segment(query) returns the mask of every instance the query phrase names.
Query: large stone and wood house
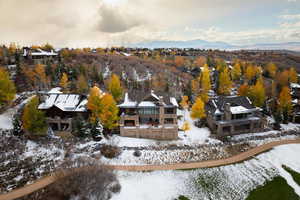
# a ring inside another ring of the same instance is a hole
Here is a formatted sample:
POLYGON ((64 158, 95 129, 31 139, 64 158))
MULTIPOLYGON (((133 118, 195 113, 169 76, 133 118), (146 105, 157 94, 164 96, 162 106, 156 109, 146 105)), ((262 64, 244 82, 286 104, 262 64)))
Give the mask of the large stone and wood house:
MULTIPOLYGON (((135 137, 140 138, 163 139, 178 139, 177 110, 178 105, 176 99, 172 97, 162 96, 158 96, 151 91, 147 94, 139 95, 143 98, 137 98, 136 101, 131 101, 128 94, 126 92, 124 101, 122 104, 118 105, 120 110, 120 121, 119 123, 121 136, 135 137)), ((79 94, 65 94, 60 92, 59 88, 55 88, 46 93, 39 93, 41 103, 37 108, 45 112, 48 125, 57 133, 68 133, 72 131, 72 119, 80 114, 86 120, 89 116, 89 112, 86 107, 87 101, 87 96, 79 94)))
POLYGON ((54 88, 47 93, 40 93, 40 101, 42 102, 38 107, 38 109, 43 110, 46 115, 46 120, 48 124, 52 129, 53 131, 58 132, 72 132, 72 119, 80 114, 84 118, 88 119, 88 112, 86 108, 87 100, 86 95, 76 94, 65 94, 60 92, 58 88, 54 88))
POLYGON ((249 98, 241 96, 218 96, 220 97, 210 99, 206 105, 207 117, 207 121, 208 125, 212 132, 220 136, 226 136, 239 134, 244 133, 249 133, 258 132, 262 131, 264 127, 263 118, 259 108, 255 107, 252 103, 249 98))
POLYGON ((152 91, 144 96, 142 94, 140 98, 130 97, 126 92, 124 102, 119 105, 120 111, 120 132, 121 136, 155 139, 169 140, 178 138, 177 110, 178 105, 176 100, 174 97, 164 96, 155 95, 152 91))

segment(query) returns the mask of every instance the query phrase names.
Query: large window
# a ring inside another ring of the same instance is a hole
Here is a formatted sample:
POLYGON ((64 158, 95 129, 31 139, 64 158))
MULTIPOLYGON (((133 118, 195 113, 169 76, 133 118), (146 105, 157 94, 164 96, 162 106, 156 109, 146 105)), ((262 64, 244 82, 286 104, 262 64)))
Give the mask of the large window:
POLYGON ((223 127, 223 132, 226 133, 230 133, 231 131, 231 127, 229 126, 225 126, 227 127, 223 127))
POLYGON ((159 108, 152 107, 150 108, 140 108, 139 110, 139 114, 142 115, 154 115, 159 114, 159 108))
POLYGON ((135 126, 135 121, 133 120, 125 120, 124 122, 124 126, 135 126))
POLYGON ((164 112, 166 113, 164 114, 175 114, 175 109, 173 108, 165 108, 164 112))
POLYGON ((159 123, 159 119, 156 118, 152 119, 154 118, 149 118, 145 117, 147 118, 140 118, 140 124, 158 124, 159 123))
POLYGON ((172 118, 165 118, 164 121, 165 124, 174 124, 174 119, 172 118))
POLYGON ((233 119, 244 119, 248 117, 248 114, 246 113, 242 113, 240 114, 236 114, 232 115, 233 119))
POLYGON ((234 127, 234 130, 237 131, 246 131, 250 129, 250 124, 246 124, 242 125, 238 125, 234 127))
POLYGON ((216 115, 215 118, 216 121, 220 121, 222 118, 222 116, 220 115, 216 115))

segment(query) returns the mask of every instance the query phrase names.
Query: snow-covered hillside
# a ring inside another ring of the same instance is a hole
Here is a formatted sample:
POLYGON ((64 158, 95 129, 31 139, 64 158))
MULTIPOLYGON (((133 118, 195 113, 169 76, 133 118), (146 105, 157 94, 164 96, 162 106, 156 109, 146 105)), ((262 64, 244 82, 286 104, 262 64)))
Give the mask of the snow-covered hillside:
POLYGON ((292 188, 294 188, 296 194, 300 195, 300 188, 286 171, 282 167, 283 164, 300 173, 300 162, 299 158, 300 144, 292 144, 277 147, 270 151, 245 162, 233 165, 214 168, 201 169, 186 171, 166 171, 144 172, 118 172, 118 176, 122 187, 121 193, 113 197, 113 200, 137 200, 141 199, 146 200, 169 200, 174 199, 181 195, 183 195, 193 200, 204 199, 202 200, 211 199, 226 200, 241 199, 245 199, 250 191, 276 176, 282 176, 292 188), (205 181, 201 186, 200 181, 205 181), (207 185, 205 189, 203 185, 207 185))

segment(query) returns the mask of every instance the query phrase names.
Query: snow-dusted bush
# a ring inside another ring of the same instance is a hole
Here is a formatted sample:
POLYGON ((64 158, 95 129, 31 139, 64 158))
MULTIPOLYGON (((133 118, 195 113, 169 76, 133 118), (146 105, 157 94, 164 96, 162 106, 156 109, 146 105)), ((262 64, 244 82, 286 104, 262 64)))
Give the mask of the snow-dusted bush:
POLYGON ((49 187, 50 194, 59 199, 86 199, 103 200, 107 200, 111 198, 113 194, 120 192, 121 186, 118 181, 116 175, 111 171, 104 167, 100 164, 84 159, 67 162, 62 165, 63 169, 69 168, 63 173, 57 174, 58 180, 53 185, 49 187))
POLYGON ((101 146, 100 150, 102 155, 107 158, 114 158, 120 155, 121 151, 119 147, 110 145, 106 145, 106 144, 102 146, 101 146))

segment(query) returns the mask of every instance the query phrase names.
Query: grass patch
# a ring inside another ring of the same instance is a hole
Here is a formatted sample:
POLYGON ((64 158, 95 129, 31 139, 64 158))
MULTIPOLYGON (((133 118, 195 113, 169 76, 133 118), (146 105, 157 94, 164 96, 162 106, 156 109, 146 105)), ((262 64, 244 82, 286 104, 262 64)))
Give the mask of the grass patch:
POLYGON ((190 199, 182 195, 181 195, 176 199, 174 200, 190 200, 190 199))
POLYGON ((284 165, 282 167, 288 172, 289 172, 296 183, 300 186, 300 173, 299 173, 284 165))
POLYGON ((275 177, 273 180, 269 181, 264 185, 257 188, 250 192, 250 193, 246 200, 260 200, 264 199, 275 200, 300 200, 300 197, 294 192, 293 188, 289 186, 284 178, 280 177, 275 177))

